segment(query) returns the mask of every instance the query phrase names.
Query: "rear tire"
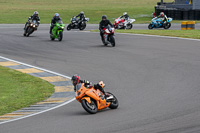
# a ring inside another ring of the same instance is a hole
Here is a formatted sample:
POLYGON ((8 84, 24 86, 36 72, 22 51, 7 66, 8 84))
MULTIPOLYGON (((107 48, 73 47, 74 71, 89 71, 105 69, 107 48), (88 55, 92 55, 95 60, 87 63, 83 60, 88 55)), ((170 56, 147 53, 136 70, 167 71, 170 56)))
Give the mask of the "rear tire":
POLYGON ((128 24, 126 29, 132 29, 133 25, 132 24, 128 24))
POLYGON ((95 102, 91 100, 91 101, 90 105, 84 98, 81 102, 82 106, 88 113, 92 114, 96 114, 97 112, 97 107, 95 103, 93 103, 95 102))
POLYGON ((149 24, 148 27, 149 29, 153 29, 153 25, 151 24, 149 24))
POLYGON ((56 39, 52 37, 54 36, 50 34, 50 39, 53 41, 56 39))
POLYGON ((114 97, 115 101, 111 102, 110 106, 109 107, 110 109, 114 109, 118 108, 119 104, 118 100, 117 99, 112 93, 108 92, 105 93, 109 93, 107 94, 112 95, 114 97))
POLYGON ((63 36, 63 32, 61 32, 60 31, 58 40, 61 41, 62 41, 63 36))
POLYGON ((86 23, 85 23, 80 26, 82 27, 79 27, 79 30, 84 30, 86 27, 86 23))
POLYGON ((110 42, 113 47, 115 47, 115 39, 113 35, 111 35, 110 38, 110 42))
POLYGON ((164 26, 164 29, 169 29, 171 27, 171 23, 167 22, 164 26))

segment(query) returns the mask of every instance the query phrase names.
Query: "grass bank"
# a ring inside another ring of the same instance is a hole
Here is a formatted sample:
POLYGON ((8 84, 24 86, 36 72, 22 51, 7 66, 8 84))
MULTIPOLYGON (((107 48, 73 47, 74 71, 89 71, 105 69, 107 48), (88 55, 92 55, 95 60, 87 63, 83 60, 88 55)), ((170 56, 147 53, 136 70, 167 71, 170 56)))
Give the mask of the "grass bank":
POLYGON ((47 82, 38 78, 11 69, 4 67, 0 66, 0 115, 1 115, 12 112, 19 109, 23 108, 35 103, 43 100, 50 96, 54 91, 54 86, 47 82))
MULTIPOLYGON (((39 14, 41 19, 41 23, 50 23, 51 18, 52 18, 54 13, 56 12, 60 13, 60 14, 62 18, 65 23, 69 23, 70 19, 73 15, 77 15, 80 11, 84 11, 87 17, 91 18, 90 19, 90 23, 99 23, 99 19, 100 21, 102 14, 106 14, 110 20, 114 21, 114 18, 121 16, 123 12, 128 12, 131 18, 135 18, 136 19, 136 23, 146 23, 150 21, 151 19, 151 15, 154 10, 154 7, 159 0, 103 0, 61 0, 57 1, 53 0, 0 0, 0 7, 1 11, 0 16, 0 23, 24 23, 28 20, 27 19, 35 10, 39 11, 39 14)), ((171 2, 174 0, 165 0, 165 2, 171 2)))
MULTIPOLYGON (((132 30, 115 30, 116 33, 124 33, 139 34, 157 35, 163 36, 167 36, 178 37, 187 38, 200 39, 200 30, 138 30, 134 29, 132 30)), ((92 32, 100 32, 97 30, 92 30, 92 32)))

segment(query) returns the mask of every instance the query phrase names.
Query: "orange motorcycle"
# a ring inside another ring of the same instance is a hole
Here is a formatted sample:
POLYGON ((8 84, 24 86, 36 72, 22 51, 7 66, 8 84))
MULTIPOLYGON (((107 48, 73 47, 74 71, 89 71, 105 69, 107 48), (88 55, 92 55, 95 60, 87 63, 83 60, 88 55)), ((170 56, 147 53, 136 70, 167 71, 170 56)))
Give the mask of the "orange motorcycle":
MULTIPOLYGON (((87 88, 84 85, 84 83, 79 83, 81 84, 77 84, 76 89, 76 99, 81 103, 83 108, 89 113, 93 114, 97 113, 98 110, 100 110, 104 109, 108 107, 111 109, 115 109, 117 108, 119 104, 117 99, 112 93, 108 92, 106 92, 106 99, 105 96, 99 89, 95 90, 93 86, 91 86, 87 88)), ((102 81, 101 80, 101 85, 103 89, 105 85, 105 83, 104 85, 102 81)))

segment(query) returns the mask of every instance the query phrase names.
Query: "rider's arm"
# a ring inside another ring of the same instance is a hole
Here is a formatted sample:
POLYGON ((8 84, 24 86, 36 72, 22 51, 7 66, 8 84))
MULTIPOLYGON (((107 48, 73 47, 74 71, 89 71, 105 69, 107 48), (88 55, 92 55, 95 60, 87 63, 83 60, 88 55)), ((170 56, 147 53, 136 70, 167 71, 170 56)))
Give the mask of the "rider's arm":
POLYGON ((80 80, 80 83, 84 83, 85 87, 89 87, 92 83, 90 81, 86 80, 80 80))
POLYGON ((102 23, 100 21, 99 26, 99 30, 102 31, 102 23))
POLYGON ((168 19, 166 15, 165 16, 165 21, 168 21, 168 19))
POLYGON ((112 27, 114 27, 112 23, 108 20, 108 24, 112 27))
POLYGON ((29 22, 32 18, 32 17, 31 15, 28 19, 29 22))
POLYGON ((55 22, 56 23, 53 17, 51 21, 51 26, 54 26, 55 22))

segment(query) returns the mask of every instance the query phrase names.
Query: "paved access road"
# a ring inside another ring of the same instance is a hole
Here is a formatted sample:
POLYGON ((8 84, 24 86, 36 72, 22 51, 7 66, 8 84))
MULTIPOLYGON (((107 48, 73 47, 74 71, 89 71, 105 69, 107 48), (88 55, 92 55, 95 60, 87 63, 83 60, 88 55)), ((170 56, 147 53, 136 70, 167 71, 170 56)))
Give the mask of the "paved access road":
POLYGON ((50 41, 48 33, 50 31, 48 26, 42 26, 34 34, 27 38, 22 36, 22 25, 0 25, 0 55, 9 58, 13 59, 36 66, 44 68, 66 75, 71 76, 76 73, 80 74, 83 79, 91 80, 94 84, 102 79, 106 84, 106 90, 115 94, 120 102, 120 107, 116 110, 105 110, 93 115, 86 113, 80 104, 76 101, 54 110, 38 115, 17 121, 0 125, 0 133, 113 133, 181 133, 200 133, 200 45, 199 41, 195 41, 178 39, 173 39, 158 37, 151 37, 145 36, 116 34, 116 47, 103 47, 98 33, 82 32, 64 32, 64 38, 62 42, 54 41, 50 41))

